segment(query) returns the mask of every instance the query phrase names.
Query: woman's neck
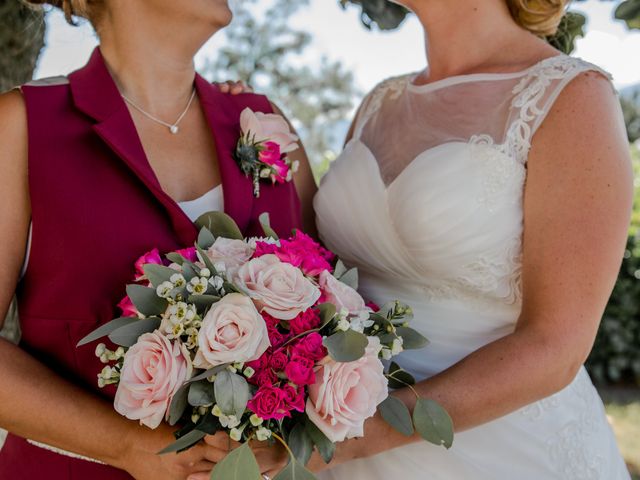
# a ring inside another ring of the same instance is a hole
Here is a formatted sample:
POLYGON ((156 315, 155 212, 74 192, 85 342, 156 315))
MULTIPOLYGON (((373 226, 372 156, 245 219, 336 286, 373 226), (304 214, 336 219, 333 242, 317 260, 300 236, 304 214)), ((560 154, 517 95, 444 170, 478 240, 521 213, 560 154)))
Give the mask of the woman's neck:
MULTIPOLYGON (((545 42, 537 38, 517 25, 512 18, 504 0, 484 0, 480 2, 469 0, 425 0, 413 9, 425 29, 425 43, 429 69, 428 78, 419 79, 430 82, 455 75, 479 72, 498 71, 504 71, 512 66, 516 70, 535 61, 547 47, 545 42)), ((548 46, 549 55, 553 50, 548 46)))

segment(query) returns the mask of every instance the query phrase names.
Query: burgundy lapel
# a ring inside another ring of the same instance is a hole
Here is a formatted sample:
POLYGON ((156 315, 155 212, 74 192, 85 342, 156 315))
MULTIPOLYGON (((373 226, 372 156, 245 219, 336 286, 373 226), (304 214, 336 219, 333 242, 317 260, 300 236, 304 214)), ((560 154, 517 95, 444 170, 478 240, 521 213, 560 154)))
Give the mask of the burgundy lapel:
POLYGON ((195 84, 201 104, 209 123, 216 146, 220 173, 223 186, 224 204, 224 209, 236 222, 243 232, 249 224, 254 200, 252 182, 243 174, 233 158, 234 150, 240 135, 239 117, 241 112, 231 96, 221 93, 217 87, 211 84, 200 75, 196 75, 195 84))
POLYGON ((172 198, 164 192, 148 161, 129 112, 106 66, 99 49, 96 47, 87 65, 69 76, 71 90, 76 107, 98 121, 92 128, 143 183, 149 191, 164 207, 181 242, 186 246, 193 242, 197 233, 197 229, 172 198))

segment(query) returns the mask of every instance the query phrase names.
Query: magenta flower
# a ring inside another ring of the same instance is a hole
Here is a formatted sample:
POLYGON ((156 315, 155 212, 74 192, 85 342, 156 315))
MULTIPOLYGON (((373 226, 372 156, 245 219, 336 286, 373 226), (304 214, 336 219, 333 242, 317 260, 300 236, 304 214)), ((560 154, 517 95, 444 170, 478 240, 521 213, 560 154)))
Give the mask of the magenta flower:
POLYGON ((154 249, 146 253, 139 258, 135 263, 136 275, 135 280, 139 280, 144 274, 143 266, 146 264, 162 264, 162 260, 158 249, 154 247, 154 249))
POLYGON ((247 403, 247 408, 253 412, 259 417, 265 420, 271 419, 280 420, 286 417, 290 417, 290 412, 288 408, 287 401, 288 395, 280 388, 269 385, 262 385, 252 399, 247 403))

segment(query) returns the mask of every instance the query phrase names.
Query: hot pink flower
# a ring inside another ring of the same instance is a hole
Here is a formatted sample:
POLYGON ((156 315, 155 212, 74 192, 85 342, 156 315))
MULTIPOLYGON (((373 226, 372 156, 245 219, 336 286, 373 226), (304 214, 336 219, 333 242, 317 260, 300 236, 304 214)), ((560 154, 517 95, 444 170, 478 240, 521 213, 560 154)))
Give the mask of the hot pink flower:
POLYGON ((274 384, 279 380, 276 374, 271 368, 267 367, 262 370, 254 375, 251 379, 252 383, 253 383, 259 386, 269 386, 274 384))
POLYGON ((298 335, 302 333, 313 329, 319 326, 321 321, 319 313, 316 309, 309 309, 299 315, 290 322, 290 330, 293 335, 298 335))
POLYGON ((292 356, 298 356, 308 358, 313 361, 317 361, 323 358, 328 354, 323 344, 323 338, 318 332, 313 332, 301 338, 292 348, 292 356))
POLYGON ((197 255, 197 251, 195 247, 189 247, 191 248, 180 249, 182 250, 177 250, 175 253, 179 254, 192 263, 197 261, 198 260, 197 255))
POLYGON ((280 372, 284 370, 289 361, 289 359, 285 352, 281 350, 276 350, 278 351, 273 352, 269 358, 269 368, 273 369, 276 372, 280 372))
POLYGON ((129 297, 130 296, 126 296, 118 303, 117 307, 121 309, 123 317, 138 317, 138 312, 136 308, 129 297))
POLYGON ((263 385, 258 390, 252 399, 247 403, 247 408, 253 412, 259 417, 265 420, 272 419, 280 420, 285 417, 291 416, 286 401, 287 396, 284 391, 277 387, 269 385, 263 385))
POLYGON ((272 166, 276 164, 282 157, 279 144, 269 141, 264 143, 263 148, 260 152, 259 157, 260 161, 272 166))
POLYGON ((373 312, 377 312, 381 309, 380 308, 376 303, 372 301, 369 301, 365 303, 365 305, 366 307, 371 309, 373 312))
POLYGON ((301 268, 306 275, 315 276, 319 275, 324 271, 333 271, 329 262, 335 257, 331 252, 322 247, 309 236, 296 229, 295 236, 288 240, 281 240, 281 245, 274 253, 284 262, 286 262, 301 268))
POLYGON ((135 279, 137 280, 144 275, 143 265, 148 264, 162 264, 162 260, 158 249, 154 247, 154 249, 146 253, 139 258, 135 263, 136 275, 135 279))
POLYGON ((275 183, 283 183, 289 180, 289 172, 290 168, 283 159, 278 159, 270 166, 276 171, 271 176, 271 180, 275 183))
POLYGON ((288 379, 295 384, 300 386, 305 385, 309 385, 315 382, 314 365, 314 361, 309 358, 294 354, 285 369, 285 373, 288 379))
POLYGON ((256 242, 256 246, 254 254, 254 258, 263 256, 269 254, 274 254, 277 250, 279 246, 274 243, 259 241, 256 242))
POLYGON ((305 404, 304 387, 297 387, 291 384, 286 384, 281 388, 285 395, 285 400, 288 406, 291 410, 295 410, 299 412, 304 412, 305 408, 305 404))
POLYGON ((191 377, 192 368, 188 351, 180 342, 172 342, 157 332, 143 334, 133 346, 126 353, 119 383, 114 402, 115 411, 132 420, 138 420, 143 424, 153 429, 157 428, 165 417, 173 397, 185 381, 191 377))

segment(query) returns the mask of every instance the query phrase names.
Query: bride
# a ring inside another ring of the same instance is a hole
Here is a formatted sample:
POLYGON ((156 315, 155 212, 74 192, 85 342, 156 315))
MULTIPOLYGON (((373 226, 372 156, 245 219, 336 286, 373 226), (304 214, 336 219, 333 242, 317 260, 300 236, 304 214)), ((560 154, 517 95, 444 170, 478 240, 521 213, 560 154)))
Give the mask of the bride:
MULTIPOLYGON (((387 80, 375 88, 361 105, 344 150, 325 177, 314 200, 318 230, 323 241, 346 262, 359 268, 362 295, 378 302, 397 297, 414 307, 414 326, 432 341, 424 350, 403 353, 398 362, 416 377, 418 394, 436 399, 450 412, 457 433, 450 451, 414 438, 403 437, 377 416, 365 423, 365 437, 340 443, 330 466, 313 456, 309 466, 324 480, 401 478, 405 480, 625 480, 629 478, 599 397, 582 365, 591 349, 598 325, 617 275, 625 243, 632 200, 632 175, 623 120, 608 74, 592 64, 560 54, 539 37, 555 32, 567 2, 562 0, 400 0, 417 15, 425 30, 428 70, 387 80)), ((394 393, 411 407, 416 397, 406 389, 394 393)))
MULTIPOLYGON (((367 422, 364 439, 352 440, 338 446, 335 463, 319 476, 324 480, 404 478, 499 480, 580 479, 620 480, 629 478, 598 396, 582 364, 591 349, 602 313, 617 276, 626 238, 632 198, 632 176, 623 122, 615 93, 605 72, 583 61, 562 55, 538 37, 555 31, 567 2, 558 0, 400 0, 419 17, 425 31, 429 69, 383 82, 368 96, 360 108, 345 149, 323 181, 315 200, 318 229, 327 246, 360 271, 362 294, 376 301, 397 297, 414 306, 415 324, 432 342, 422 351, 407 352, 399 362, 420 380, 416 387, 420 394, 437 400, 451 413, 457 434, 450 451, 399 434, 378 417, 367 422)), ((411 406, 414 394, 401 390, 394 393, 411 406)), ((315 458, 311 466, 317 470, 326 468, 315 458)))

